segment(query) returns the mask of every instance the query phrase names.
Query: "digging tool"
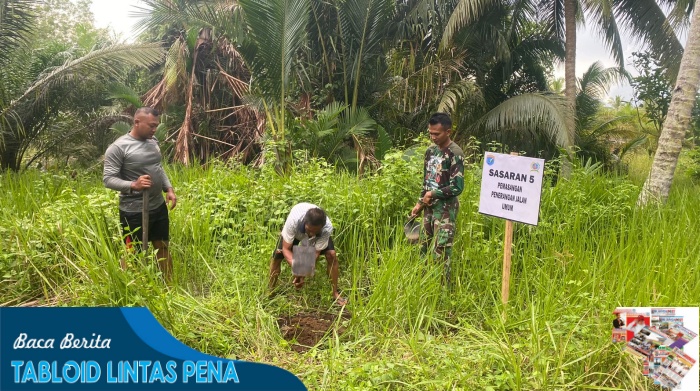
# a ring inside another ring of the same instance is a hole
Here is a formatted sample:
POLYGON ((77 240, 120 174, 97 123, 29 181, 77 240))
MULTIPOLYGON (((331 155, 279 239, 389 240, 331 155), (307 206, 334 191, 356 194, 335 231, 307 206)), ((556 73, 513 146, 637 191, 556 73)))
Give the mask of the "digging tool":
POLYGON ((142 222, 142 247, 144 252, 148 251, 149 238, 148 240, 149 214, 149 196, 147 190, 149 189, 144 189, 143 193, 142 222))
POLYGON ((316 250, 314 246, 309 244, 309 239, 305 239, 298 245, 293 246, 293 257, 292 272, 295 277, 302 277, 313 276, 315 272, 316 254, 316 250))

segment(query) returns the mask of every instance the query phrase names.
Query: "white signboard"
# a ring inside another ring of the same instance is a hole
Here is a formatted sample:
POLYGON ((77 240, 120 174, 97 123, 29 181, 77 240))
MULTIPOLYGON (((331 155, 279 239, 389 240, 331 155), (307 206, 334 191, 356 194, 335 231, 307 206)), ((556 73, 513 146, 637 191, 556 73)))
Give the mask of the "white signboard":
POLYGON ((487 152, 485 152, 479 207, 480 213, 528 224, 537 225, 538 221, 544 164, 544 159, 533 158, 487 152))

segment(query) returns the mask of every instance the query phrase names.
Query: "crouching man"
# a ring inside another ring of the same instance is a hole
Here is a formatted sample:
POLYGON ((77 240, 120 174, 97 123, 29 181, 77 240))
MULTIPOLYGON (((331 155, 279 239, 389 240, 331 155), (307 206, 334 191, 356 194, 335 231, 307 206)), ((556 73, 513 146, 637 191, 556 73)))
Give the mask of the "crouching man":
MULTIPOLYGON (((338 293, 338 281, 339 271, 338 260, 331 235, 333 230, 331 222, 324 211, 316 205, 308 203, 299 203, 292 208, 286 220, 275 251, 274 251, 270 265, 270 276, 269 281, 270 289, 274 288, 281 270, 281 264, 284 259, 291 267, 294 261, 293 256, 293 246, 308 238, 309 245, 314 247, 316 251, 316 260, 323 254, 326 260, 328 274, 331 280, 332 294, 336 304, 343 306, 348 302, 338 293)), ((304 276, 294 276, 293 283, 298 289, 304 285, 304 276)))

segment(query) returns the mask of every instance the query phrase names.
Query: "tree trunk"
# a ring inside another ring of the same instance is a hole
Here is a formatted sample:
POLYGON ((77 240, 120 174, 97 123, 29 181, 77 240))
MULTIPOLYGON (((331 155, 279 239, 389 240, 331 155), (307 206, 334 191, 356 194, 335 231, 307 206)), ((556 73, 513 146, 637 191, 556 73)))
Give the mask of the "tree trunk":
POLYGON ((576 96, 577 92, 575 66, 576 56, 576 22, 577 0, 565 0, 564 4, 565 28, 565 95, 567 103, 569 107, 569 114, 566 118, 567 143, 564 147, 566 151, 562 164, 561 173, 564 178, 568 178, 571 173, 573 164, 575 131, 576 122, 575 118, 576 108, 576 96))
POLYGON ((15 171, 19 171, 21 158, 20 155, 20 142, 16 139, 15 135, 9 132, 3 141, 4 144, 0 145, 0 173, 7 170, 15 171))
POLYGON ((691 24, 680 66, 679 73, 665 121, 663 125, 651 169, 638 200, 638 206, 643 206, 651 202, 661 203, 667 200, 684 138, 690 127, 690 121, 697 91, 700 85, 700 2, 695 2, 691 24))

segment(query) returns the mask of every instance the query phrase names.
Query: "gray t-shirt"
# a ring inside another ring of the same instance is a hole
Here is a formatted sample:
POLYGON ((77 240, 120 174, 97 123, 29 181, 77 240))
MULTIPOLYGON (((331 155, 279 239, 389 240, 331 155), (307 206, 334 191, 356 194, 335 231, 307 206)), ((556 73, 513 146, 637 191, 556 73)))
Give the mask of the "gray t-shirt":
POLYGON ((128 212, 142 212, 143 200, 143 192, 130 190, 131 183, 143 175, 150 175, 152 183, 151 188, 146 190, 149 195, 149 210, 155 210, 165 202, 162 192, 167 191, 172 186, 161 164, 162 156, 157 142, 154 138, 145 140, 139 140, 126 133, 109 146, 105 154, 103 177, 103 182, 106 187, 120 192, 120 200, 119 209, 128 212))

